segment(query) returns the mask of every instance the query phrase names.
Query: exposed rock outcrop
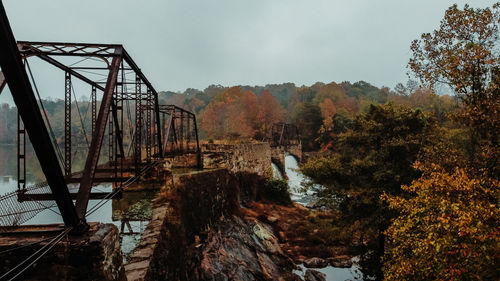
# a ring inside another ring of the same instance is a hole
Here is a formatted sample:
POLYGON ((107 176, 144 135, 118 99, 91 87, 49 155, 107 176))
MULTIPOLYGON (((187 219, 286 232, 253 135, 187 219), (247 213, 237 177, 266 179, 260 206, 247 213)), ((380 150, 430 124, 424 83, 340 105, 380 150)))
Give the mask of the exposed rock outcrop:
POLYGON ((347 255, 342 255, 332 258, 330 258, 329 261, 330 265, 334 267, 344 268, 348 268, 352 267, 353 263, 352 261, 352 257, 347 255))
POLYGON ((333 213, 317 211, 312 212, 298 203, 289 206, 285 206, 269 202, 257 202, 253 201, 248 203, 248 208, 240 210, 246 219, 256 219, 263 222, 268 223, 279 238, 280 246, 286 254, 292 258, 297 264, 301 263, 308 259, 316 257, 323 260, 309 267, 319 268, 327 266, 330 258, 352 254, 348 246, 341 240, 332 239, 332 234, 326 226, 335 219, 333 213))
POLYGON ((278 243, 278 239, 266 224, 251 220, 247 221, 236 216, 234 216, 221 222, 217 227, 217 231, 211 231, 206 240, 206 245, 203 245, 201 267, 201 276, 203 280, 240 280, 244 281, 257 280, 286 280, 283 276, 289 273, 294 267, 293 263, 290 258, 284 255, 278 243))
POLYGON ((328 265, 328 261, 317 257, 312 257, 314 258, 307 259, 303 261, 304 266, 308 268, 323 268, 327 266, 328 265))
POLYGON ((315 270, 307 269, 305 275, 305 281, 326 281, 326 276, 325 274, 315 270))

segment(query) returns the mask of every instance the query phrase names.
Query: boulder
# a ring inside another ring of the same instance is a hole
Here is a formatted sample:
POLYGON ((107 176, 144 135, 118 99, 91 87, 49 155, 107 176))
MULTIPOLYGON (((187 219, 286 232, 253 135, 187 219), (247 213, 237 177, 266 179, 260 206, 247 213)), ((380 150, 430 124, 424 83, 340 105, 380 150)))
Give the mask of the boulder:
POLYGON ((238 217, 234 216, 226 219, 218 223, 215 229, 209 233, 205 243, 200 247, 201 255, 200 278, 195 280, 211 280, 222 281, 229 280, 240 281, 263 280, 280 280, 280 277, 291 272, 295 267, 292 261, 283 252, 279 246, 278 239, 269 226, 265 224, 254 221, 245 221, 238 217))
POLYGON ((305 267, 310 268, 323 268, 327 266, 329 261, 316 257, 308 259, 307 259, 303 262, 305 267))
POLYGON ((286 274, 282 276, 277 280, 279 281, 303 281, 303 280, 299 275, 292 273, 288 274, 286 274))
POLYGON ((305 273, 305 281, 326 281, 326 276, 325 274, 315 270, 307 269, 305 273))
POLYGON ((347 255, 341 255, 333 258, 331 258, 328 260, 331 266, 339 268, 348 268, 352 267, 353 263, 352 261, 352 257, 347 255))
POLYGON ((269 223, 274 223, 278 221, 278 218, 274 216, 269 216, 268 215, 267 220, 269 223))

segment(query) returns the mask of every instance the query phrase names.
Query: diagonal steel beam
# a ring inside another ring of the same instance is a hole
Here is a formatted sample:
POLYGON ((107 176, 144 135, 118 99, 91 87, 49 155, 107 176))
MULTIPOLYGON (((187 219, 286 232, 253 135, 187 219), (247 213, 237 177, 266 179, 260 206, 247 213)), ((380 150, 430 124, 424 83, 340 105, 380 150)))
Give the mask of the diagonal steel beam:
POLYGON ((1 95, 2 91, 6 84, 6 81, 2 71, 0 71, 0 93, 1 95))
POLYGON ((171 114, 169 119, 167 128, 165 133, 164 134, 164 141, 163 143, 164 153, 167 149, 168 141, 170 134, 170 130, 172 126, 173 118, 173 114, 171 114))
POLYGON ((119 69, 122 59, 123 47, 117 47, 114 53, 118 55, 113 58, 110 71, 108 75, 107 81, 97 119, 96 124, 96 129, 93 135, 81 181, 76 201, 76 210, 79 218, 84 219, 85 217, 91 190, 93 177, 94 177, 105 133, 106 125, 113 98, 113 92, 115 88, 119 69))
POLYGON ((88 78, 76 71, 67 66, 55 59, 46 55, 38 55, 39 58, 59 68, 64 71, 69 73, 79 79, 93 86, 102 91, 106 90, 105 89, 105 88, 88 78))
POLYGON ((152 85, 132 59, 128 53, 124 49, 123 55, 124 59, 127 63, 134 71, 139 78, 146 84, 147 88, 152 92, 154 99, 154 107, 156 122, 156 128, 158 132, 157 137, 158 152, 161 158, 163 158, 162 139, 160 119, 159 107, 158 94, 152 85))
POLYGON ((122 157, 123 158, 125 154, 124 152, 123 141, 123 133, 120 129, 120 126, 118 116, 118 109, 113 99, 111 102, 112 114, 114 126, 116 131, 116 135, 115 135, 118 146, 120 153, 120 157, 122 157))
MULTIPOLYGON (((38 55, 39 58, 53 65, 83 81, 100 90, 104 92, 105 88, 88 78, 67 66, 63 64, 57 60, 49 56, 45 55, 38 55)), ((121 132, 120 129, 118 120, 117 109, 114 101, 112 99, 111 103, 113 119, 115 126, 116 132, 121 132)), ((123 145, 122 134, 117 134, 117 140, 121 155, 124 155, 124 150, 123 145)))
POLYGON ((21 116, 40 164, 61 214, 65 225, 74 227, 76 231, 81 232, 85 231, 88 227, 78 216, 72 201, 53 146, 46 126, 44 122, 24 66, 2 2, 0 0, 0 65, 7 81, 15 103, 21 116))

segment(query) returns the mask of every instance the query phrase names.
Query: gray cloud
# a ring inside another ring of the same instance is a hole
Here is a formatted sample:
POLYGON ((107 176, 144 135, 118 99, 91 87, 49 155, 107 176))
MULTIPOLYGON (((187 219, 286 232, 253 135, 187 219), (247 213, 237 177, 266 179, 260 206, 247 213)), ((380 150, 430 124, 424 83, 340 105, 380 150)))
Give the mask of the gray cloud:
MULTIPOLYGON (((143 1, 121 0, 39 0, 35 1, 3 0, 17 40, 96 42, 123 44, 158 90, 168 90, 181 91, 189 87, 202 89, 211 84, 233 85, 238 84, 263 85, 269 83, 293 82, 299 85, 309 85, 317 81, 353 81, 364 80, 379 86, 385 85, 392 87, 397 83, 406 81, 406 65, 410 55, 409 48, 410 42, 424 32, 430 32, 438 26, 446 8, 457 2, 461 7, 468 1, 475 7, 491 6, 495 1, 469 1, 425 0, 413 1, 391 0, 314 1, 296 0, 220 0, 157 0, 143 1)), ((43 88, 44 96, 51 96, 51 87, 49 83, 43 88)))

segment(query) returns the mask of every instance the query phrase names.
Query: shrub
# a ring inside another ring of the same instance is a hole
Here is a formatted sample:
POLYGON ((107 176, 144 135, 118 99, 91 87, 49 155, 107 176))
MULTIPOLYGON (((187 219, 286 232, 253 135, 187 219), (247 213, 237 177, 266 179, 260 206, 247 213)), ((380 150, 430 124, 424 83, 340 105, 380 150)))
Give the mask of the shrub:
POLYGON ((288 205, 292 204, 288 185, 287 181, 280 179, 269 179, 266 183, 262 192, 261 193, 261 199, 265 199, 284 205, 288 205))

